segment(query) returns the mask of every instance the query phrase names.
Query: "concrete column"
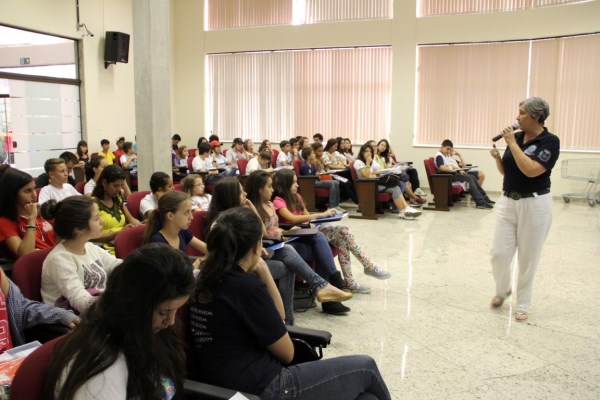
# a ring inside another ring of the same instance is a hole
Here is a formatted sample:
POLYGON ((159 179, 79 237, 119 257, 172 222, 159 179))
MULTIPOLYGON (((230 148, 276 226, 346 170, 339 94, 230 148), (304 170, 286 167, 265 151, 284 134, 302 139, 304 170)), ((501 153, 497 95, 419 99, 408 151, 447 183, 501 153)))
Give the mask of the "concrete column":
POLYGON ((170 52, 169 31, 169 0, 132 0, 133 30, 132 40, 133 44, 134 66, 136 130, 139 160, 138 169, 139 190, 148 190, 150 177, 153 172, 162 171, 171 174, 171 150, 170 67, 169 56, 170 52))

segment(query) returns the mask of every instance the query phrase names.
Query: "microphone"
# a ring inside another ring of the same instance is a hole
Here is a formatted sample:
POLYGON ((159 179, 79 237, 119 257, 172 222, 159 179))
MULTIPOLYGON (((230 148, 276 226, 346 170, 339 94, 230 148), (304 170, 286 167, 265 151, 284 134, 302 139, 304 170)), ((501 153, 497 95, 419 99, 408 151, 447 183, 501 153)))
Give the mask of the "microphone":
MULTIPOLYGON (((493 143, 494 142, 496 142, 502 138, 502 133, 501 133, 492 138, 493 143)), ((513 131, 516 130, 518 130, 520 127, 519 123, 516 122, 512 124, 512 127, 513 131)))

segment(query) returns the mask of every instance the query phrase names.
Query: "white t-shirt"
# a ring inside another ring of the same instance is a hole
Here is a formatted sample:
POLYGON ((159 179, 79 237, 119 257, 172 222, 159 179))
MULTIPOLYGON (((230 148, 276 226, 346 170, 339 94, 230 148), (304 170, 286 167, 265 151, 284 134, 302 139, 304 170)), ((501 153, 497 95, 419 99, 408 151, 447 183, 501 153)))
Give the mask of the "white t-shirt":
POLYGON ((71 184, 65 183, 61 189, 57 188, 51 185, 44 186, 41 190, 38 197, 38 202, 40 205, 52 199, 56 200, 58 202, 70 196, 81 195, 71 184))
POLYGON ((140 202, 140 208, 139 212, 141 217, 144 219, 146 218, 146 213, 157 208, 158 206, 158 201, 156 197, 151 193, 148 193, 140 202))
POLYGON ((253 157, 248 163, 246 167, 246 175, 248 175, 253 172, 258 170, 262 170, 262 166, 261 166, 257 157, 253 157))
POLYGON ((192 203, 192 209, 198 208, 199 210, 204 211, 208 211, 209 206, 212 198, 211 194, 206 193, 205 196, 193 196, 191 197, 192 203))
POLYGON ((91 295, 86 289, 92 288, 103 292, 106 287, 107 276, 122 261, 109 253, 104 249, 89 242, 85 244, 85 255, 76 255, 67 250, 61 242, 50 252, 44 261, 42 271, 41 293, 44 303, 54 305, 60 297, 65 297, 73 308, 83 313, 97 298, 91 295))
MULTIPOLYGON (((358 172, 367 167, 366 164, 362 161, 357 159, 354 163, 354 167, 358 174, 359 178, 361 177, 360 173, 358 172)), ((372 160, 371 168, 370 168, 372 172, 380 171, 381 167, 375 160, 372 160)))
MULTIPOLYGON (((128 166, 128 168, 131 168, 130 174, 137 174, 137 158, 134 158, 128 166)), ((120 161, 121 165, 122 165, 127 162, 128 162, 131 157, 132 156, 126 155, 128 154, 124 154, 120 156, 120 161)))
POLYGON ((232 163, 235 165, 239 159, 247 159, 247 156, 245 152, 246 151, 238 152, 233 148, 231 148, 226 152, 226 157, 227 161, 232 163))
MULTIPOLYGON (((120 354, 113 364, 105 370, 86 381, 74 394, 73 400, 94 400, 103 399, 126 400, 127 394, 128 370, 126 360, 123 354, 120 354)), ((70 364, 62 373, 55 395, 58 395, 60 389, 72 365, 70 364)))
POLYGON ((292 166, 292 154, 291 150, 288 154, 286 154, 282 151, 278 154, 276 162, 276 167, 281 167, 284 166, 280 163, 285 162, 286 162, 288 166, 292 166))
POLYGON ((213 164, 212 163, 212 159, 209 157, 207 157, 203 160, 201 159, 199 155, 195 156, 192 162, 192 168, 194 172, 202 171, 203 172, 207 172, 210 168, 214 168, 213 164))
POLYGON ((84 195, 89 195, 90 197, 96 185, 96 182, 92 179, 91 179, 85 184, 84 189, 84 195))

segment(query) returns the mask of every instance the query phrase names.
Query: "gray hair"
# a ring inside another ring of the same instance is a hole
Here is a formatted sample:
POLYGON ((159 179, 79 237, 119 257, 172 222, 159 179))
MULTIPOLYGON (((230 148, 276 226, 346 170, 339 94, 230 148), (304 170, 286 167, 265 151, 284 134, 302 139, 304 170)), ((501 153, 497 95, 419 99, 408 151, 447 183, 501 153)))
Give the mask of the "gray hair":
POLYGON ((522 101, 518 106, 523 106, 525 110, 528 114, 534 118, 542 125, 550 114, 548 102, 543 99, 539 97, 531 97, 522 101))

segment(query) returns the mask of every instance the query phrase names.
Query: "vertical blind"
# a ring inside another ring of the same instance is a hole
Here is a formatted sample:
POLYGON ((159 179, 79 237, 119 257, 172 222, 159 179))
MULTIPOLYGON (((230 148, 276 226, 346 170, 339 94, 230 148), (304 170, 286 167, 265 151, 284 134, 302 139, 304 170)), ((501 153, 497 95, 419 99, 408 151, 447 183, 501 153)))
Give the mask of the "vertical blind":
POLYGON ((546 99, 550 105, 550 116, 546 122, 549 129, 560 136, 562 148, 576 150, 600 150, 600 137, 597 133, 597 128, 600 124, 600 111, 597 99, 600 86, 600 35, 582 36, 515 42, 433 46, 418 46, 418 58, 415 139, 417 144, 440 144, 443 139, 450 138, 462 145, 488 145, 491 136, 514 121, 517 114, 518 103, 529 96, 538 96, 546 99))
POLYGON ((479 13, 499 11, 511 11, 521 9, 532 8, 585 2, 590 0, 419 0, 418 9, 418 17, 437 15, 461 14, 466 13, 479 13))
POLYGON ((258 141, 264 139, 278 141, 299 135, 312 137, 313 133, 320 132, 327 137, 345 136, 356 142, 363 142, 369 139, 387 137, 389 133, 391 94, 391 49, 387 47, 372 48, 307 50, 275 52, 208 55, 208 66, 206 131, 215 133, 225 138, 242 137, 258 141))
POLYGON ((392 17, 392 0, 205 0, 207 5, 207 30, 212 30, 243 27, 289 24, 311 24, 320 22, 365 19, 383 19, 392 17))

